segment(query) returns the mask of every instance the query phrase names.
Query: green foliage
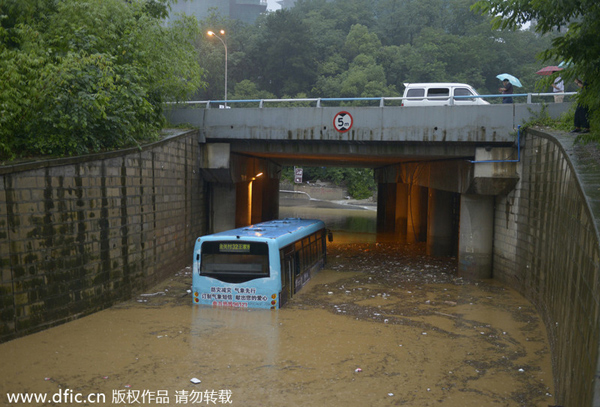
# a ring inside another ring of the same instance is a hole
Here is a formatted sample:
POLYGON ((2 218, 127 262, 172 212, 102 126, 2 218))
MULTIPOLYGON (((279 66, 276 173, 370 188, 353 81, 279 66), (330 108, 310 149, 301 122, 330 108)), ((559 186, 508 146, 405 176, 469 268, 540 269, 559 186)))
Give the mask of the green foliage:
POLYGON ((0 157, 9 158, 30 155, 65 155, 82 154, 134 145, 140 140, 156 137, 163 124, 162 103, 166 101, 184 99, 202 84, 202 72, 197 62, 192 41, 197 32, 197 24, 191 20, 184 20, 169 28, 162 26, 160 17, 164 15, 168 4, 166 0, 134 0, 126 2, 119 0, 5 0, 0 5, 0 157))
POLYGON ((232 100, 235 99, 243 100, 248 99, 263 99, 276 98, 273 94, 263 90, 259 90, 256 84, 248 80, 243 80, 235 85, 234 93, 231 98, 232 100))
MULTIPOLYGON (((541 77, 534 73, 544 65, 534 57, 548 47, 557 34, 551 33, 541 36, 527 30, 497 31, 490 25, 492 18, 469 10, 475 0, 299 0, 293 9, 273 12, 258 19, 254 25, 243 25, 214 15, 201 24, 208 28, 226 30, 229 55, 229 90, 245 79, 257 84, 257 90, 264 90, 278 97, 303 93, 311 97, 376 97, 401 95, 404 82, 452 81, 469 83, 484 94, 498 93, 497 73, 509 72, 520 78, 524 84, 523 92, 534 92, 541 77)), ((223 47, 204 38, 199 45, 202 65, 209 73, 209 89, 197 95, 199 99, 220 99, 223 94, 223 47)))
POLYGON ((356 24, 351 27, 350 31, 346 37, 343 52, 348 60, 352 60, 360 55, 365 55, 374 56, 381 47, 381 42, 375 33, 371 33, 366 26, 360 24, 356 24))
POLYGON ((550 127, 558 130, 567 131, 572 129, 574 118, 574 106, 568 111, 564 113, 557 119, 550 117, 546 104, 543 104, 539 112, 534 112, 530 109, 531 116, 527 122, 523 123, 522 128, 524 130, 529 127, 539 126, 542 127, 550 127))
POLYGON ((373 170, 369 169, 352 169, 348 170, 346 179, 348 192, 354 199, 365 199, 374 195, 375 186, 373 170))
MULTIPOLYGON (((303 181, 308 181, 310 182, 319 180, 333 183, 338 186, 345 186, 350 196, 355 199, 365 199, 373 196, 376 186, 374 179, 374 174, 372 169, 343 168, 315 167, 307 167, 303 169, 303 181)), ((292 167, 284 167, 282 171, 282 179, 288 180, 289 182, 293 182, 294 174, 292 167)))
POLYGON ((493 20, 493 28, 508 29, 513 29, 531 21, 535 21, 534 31, 542 35, 558 31, 564 31, 563 35, 556 35, 553 39, 551 45, 540 54, 543 61, 550 62, 563 61, 567 62, 567 68, 560 73, 561 77, 568 83, 576 78, 582 79, 586 84, 578 96, 578 101, 589 108, 591 125, 596 139, 600 140, 598 132, 600 128, 600 65, 598 61, 600 57, 600 24, 600 3, 596 1, 584 0, 549 0, 545 1, 531 0, 481 0, 474 5, 474 9, 481 13, 495 16, 493 20))
POLYGON ((258 48, 260 52, 255 58, 261 87, 268 91, 279 95, 286 94, 296 94, 305 90, 313 83, 317 69, 313 55, 312 38, 307 26, 299 17, 297 13, 285 10, 280 10, 271 15, 266 21, 262 35, 259 40, 258 48))

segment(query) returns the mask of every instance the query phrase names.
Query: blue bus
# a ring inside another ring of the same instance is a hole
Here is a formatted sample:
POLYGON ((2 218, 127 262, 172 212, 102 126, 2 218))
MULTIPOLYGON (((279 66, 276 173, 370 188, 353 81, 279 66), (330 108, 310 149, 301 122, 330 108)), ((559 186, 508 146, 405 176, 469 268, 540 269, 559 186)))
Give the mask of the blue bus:
POLYGON ((201 237, 196 240, 194 252, 192 290, 194 303, 214 307, 259 308, 275 309, 282 306, 309 281, 312 275, 324 267, 326 259, 326 245, 327 231, 324 223, 320 220, 291 218, 269 221, 201 237))

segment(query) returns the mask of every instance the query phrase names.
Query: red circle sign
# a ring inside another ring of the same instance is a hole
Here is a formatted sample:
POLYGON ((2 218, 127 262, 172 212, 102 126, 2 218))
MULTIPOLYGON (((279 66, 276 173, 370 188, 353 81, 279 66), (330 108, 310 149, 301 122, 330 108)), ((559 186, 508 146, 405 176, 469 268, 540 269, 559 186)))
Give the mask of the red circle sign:
POLYGON ((338 132, 343 133, 349 131, 352 127, 353 123, 353 119, 350 113, 345 111, 341 111, 335 115, 333 122, 334 127, 338 132))

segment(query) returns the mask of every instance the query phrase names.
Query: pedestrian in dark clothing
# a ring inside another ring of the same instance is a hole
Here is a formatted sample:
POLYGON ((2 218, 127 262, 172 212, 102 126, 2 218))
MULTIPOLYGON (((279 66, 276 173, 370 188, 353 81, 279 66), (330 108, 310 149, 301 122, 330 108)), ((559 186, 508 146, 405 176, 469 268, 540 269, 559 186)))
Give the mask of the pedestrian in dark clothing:
MULTIPOLYGON (((589 112, 587 107, 578 102, 577 106, 575 111, 574 122, 575 129, 570 132, 572 133, 589 133, 589 129, 590 127, 588 118, 589 112)), ((586 85, 580 80, 575 78, 575 82, 581 89, 586 85)))
MULTIPOLYGON (((499 91, 503 94, 508 94, 512 95, 514 93, 513 90, 513 86, 508 79, 504 79, 503 82, 503 87, 499 88, 499 91)), ((512 97, 505 97, 502 99, 502 103, 513 103, 513 101, 512 97)))

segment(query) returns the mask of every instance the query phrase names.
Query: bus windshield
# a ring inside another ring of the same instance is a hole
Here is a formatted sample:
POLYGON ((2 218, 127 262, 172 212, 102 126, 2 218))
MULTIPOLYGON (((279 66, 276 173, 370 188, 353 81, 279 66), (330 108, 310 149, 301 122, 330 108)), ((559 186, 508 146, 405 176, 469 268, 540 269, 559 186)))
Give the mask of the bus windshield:
POLYGON ((259 278, 269 277, 268 244, 261 242, 227 241, 210 241, 202 243, 201 256, 200 275, 217 279, 224 282, 235 283, 239 283, 259 278))

